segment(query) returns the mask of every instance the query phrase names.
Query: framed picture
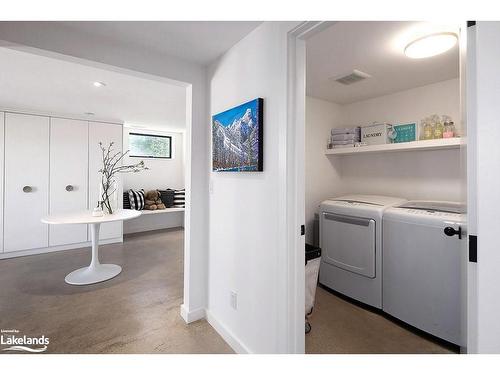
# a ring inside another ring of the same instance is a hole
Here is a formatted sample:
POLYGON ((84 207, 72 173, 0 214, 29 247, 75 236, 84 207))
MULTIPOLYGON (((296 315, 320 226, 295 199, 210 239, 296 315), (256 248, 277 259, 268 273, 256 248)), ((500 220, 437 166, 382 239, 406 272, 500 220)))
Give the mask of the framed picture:
POLYGON ((228 110, 212 116, 212 165, 213 171, 221 172, 225 171, 230 172, 240 172, 263 171, 263 98, 258 98, 228 110))

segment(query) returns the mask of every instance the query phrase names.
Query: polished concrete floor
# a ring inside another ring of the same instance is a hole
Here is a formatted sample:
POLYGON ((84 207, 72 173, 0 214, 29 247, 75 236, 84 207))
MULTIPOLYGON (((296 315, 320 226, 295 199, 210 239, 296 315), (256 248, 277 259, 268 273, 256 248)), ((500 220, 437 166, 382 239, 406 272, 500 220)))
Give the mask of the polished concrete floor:
MULTIPOLYGON (((50 339, 48 353, 232 353, 231 349, 205 320, 186 325, 179 314, 179 307, 182 302, 183 278, 183 230, 176 229, 125 236, 125 243, 101 246, 101 263, 116 263, 123 267, 122 273, 114 279, 102 283, 86 286, 70 286, 63 281, 66 274, 90 262, 90 249, 80 249, 4 260, 0 260, 0 329, 18 329, 21 335, 36 336, 44 335, 50 339)), ((450 349, 426 337, 421 336, 382 316, 351 303, 318 287, 315 309, 310 319, 313 328, 310 334, 306 335, 306 353, 451 353, 450 349)))
POLYGON ((101 263, 116 263, 123 267, 122 273, 112 280, 88 286, 70 286, 63 281, 66 274, 90 263, 90 249, 80 249, 4 260, 0 260, 0 329, 19 329, 19 335, 37 336, 44 335, 50 339, 47 352, 52 353, 232 353, 231 349, 205 320, 186 325, 179 314, 183 291, 183 230, 177 229, 126 236, 123 244, 104 245, 100 249, 101 263))
POLYGON ((370 354, 396 354, 400 353, 413 354, 454 353, 453 348, 405 326, 387 318, 379 313, 371 311, 331 293, 323 288, 317 287, 315 307, 309 320, 312 326, 311 332, 306 335, 306 353, 370 354))

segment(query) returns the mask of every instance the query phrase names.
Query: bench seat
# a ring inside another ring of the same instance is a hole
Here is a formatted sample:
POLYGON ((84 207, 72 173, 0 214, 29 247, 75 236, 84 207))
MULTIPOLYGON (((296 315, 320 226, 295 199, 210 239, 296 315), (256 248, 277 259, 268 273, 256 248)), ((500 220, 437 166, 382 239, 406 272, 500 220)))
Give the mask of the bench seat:
POLYGON ((159 214, 163 214, 175 212, 184 212, 185 210, 185 208, 173 207, 169 207, 171 208, 166 208, 162 210, 141 210, 142 215, 159 214))

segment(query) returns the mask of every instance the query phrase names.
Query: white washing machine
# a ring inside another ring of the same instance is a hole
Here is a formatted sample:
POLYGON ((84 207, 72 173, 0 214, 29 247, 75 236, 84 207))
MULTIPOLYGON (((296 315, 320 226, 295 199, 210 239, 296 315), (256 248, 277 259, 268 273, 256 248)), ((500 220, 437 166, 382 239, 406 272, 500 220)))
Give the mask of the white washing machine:
POLYGON ((348 195, 324 201, 320 206, 320 246, 322 250, 322 255, 319 279, 320 283, 347 296, 364 303, 382 309, 382 214, 389 207, 404 203, 404 199, 391 197, 371 195, 348 195))
POLYGON ((395 317, 413 326, 457 345, 463 345, 461 331, 461 275, 462 253, 460 239, 465 221, 464 206, 453 202, 435 202, 411 201, 397 207, 386 210, 383 220, 383 310, 395 317))

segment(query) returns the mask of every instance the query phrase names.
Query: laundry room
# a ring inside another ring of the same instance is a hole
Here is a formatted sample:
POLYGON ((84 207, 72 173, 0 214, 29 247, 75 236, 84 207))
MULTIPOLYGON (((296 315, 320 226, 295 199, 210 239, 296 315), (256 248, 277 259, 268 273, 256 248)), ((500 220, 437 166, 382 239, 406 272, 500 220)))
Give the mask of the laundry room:
POLYGON ((330 23, 306 40, 305 208, 306 244, 317 255, 306 256, 306 260, 320 259, 318 270, 306 265, 306 324, 306 353, 459 353, 465 344, 464 321, 465 292, 464 279, 465 247, 462 234, 466 223, 466 193, 462 86, 464 73, 461 67, 461 24, 447 25, 427 22, 347 21, 330 23))

